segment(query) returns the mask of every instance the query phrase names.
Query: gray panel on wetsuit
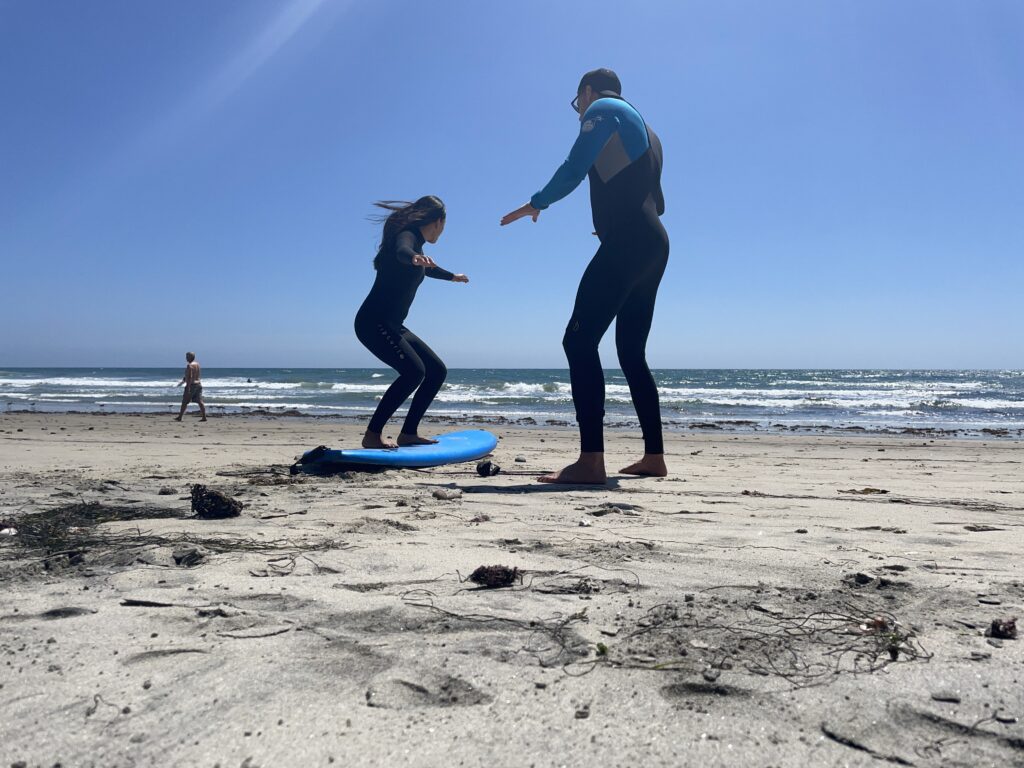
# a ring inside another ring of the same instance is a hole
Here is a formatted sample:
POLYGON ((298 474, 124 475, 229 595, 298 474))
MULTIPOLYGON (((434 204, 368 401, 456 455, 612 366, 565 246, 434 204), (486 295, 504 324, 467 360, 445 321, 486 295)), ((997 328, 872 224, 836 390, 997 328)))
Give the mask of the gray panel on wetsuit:
POLYGON ((607 183, 612 178, 632 163, 631 159, 626 151, 618 131, 616 131, 605 144, 594 163, 594 167, 603 182, 607 183))

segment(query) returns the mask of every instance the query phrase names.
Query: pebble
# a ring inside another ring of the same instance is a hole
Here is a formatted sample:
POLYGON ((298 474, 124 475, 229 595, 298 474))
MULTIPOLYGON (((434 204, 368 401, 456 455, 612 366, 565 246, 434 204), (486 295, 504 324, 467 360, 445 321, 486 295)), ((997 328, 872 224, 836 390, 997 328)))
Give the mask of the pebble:
POLYGON ((432 494, 434 498, 441 500, 453 500, 461 498, 463 493, 461 489, 439 488, 434 490, 432 494))
POLYGON ((931 693, 931 699, 935 701, 953 703, 961 703, 961 697, 954 691, 944 689, 944 690, 935 691, 931 693))

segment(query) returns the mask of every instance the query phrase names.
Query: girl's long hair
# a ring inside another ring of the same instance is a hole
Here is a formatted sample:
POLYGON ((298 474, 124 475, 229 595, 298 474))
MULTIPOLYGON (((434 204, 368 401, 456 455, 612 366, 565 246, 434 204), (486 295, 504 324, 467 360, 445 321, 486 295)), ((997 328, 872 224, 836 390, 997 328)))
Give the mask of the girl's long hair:
POLYGON ((378 215, 373 219, 383 223, 383 231, 378 254, 374 261, 375 268, 379 267, 382 254, 393 249, 398 234, 406 229, 425 226, 446 217, 446 210, 443 202, 437 196, 429 195, 420 198, 414 202, 388 200, 374 202, 375 206, 391 213, 378 215))

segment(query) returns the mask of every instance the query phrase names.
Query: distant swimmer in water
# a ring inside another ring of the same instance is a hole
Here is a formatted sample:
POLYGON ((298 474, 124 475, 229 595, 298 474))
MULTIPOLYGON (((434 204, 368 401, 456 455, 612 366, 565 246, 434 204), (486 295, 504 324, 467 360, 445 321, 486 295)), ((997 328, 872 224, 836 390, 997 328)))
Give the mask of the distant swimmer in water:
POLYGON ((247 378, 247 383, 252 383, 252 379, 251 378, 247 378))
POLYGON ((198 403, 201 414, 201 421, 207 421, 205 405, 202 392, 201 375, 201 368, 193 352, 186 352, 186 358, 187 364, 183 378, 177 386, 185 385, 185 388, 179 414, 174 420, 181 422, 189 403, 198 403))
POLYGON ((619 78, 609 69, 599 69, 584 74, 572 103, 582 126, 568 157, 546 186, 521 207, 502 218, 503 226, 527 216, 536 221, 541 211, 571 193, 588 174, 594 229, 601 244, 581 278, 572 315, 562 341, 569 364, 572 394, 580 430, 581 452, 576 463, 541 478, 542 482, 604 484, 607 480, 604 459, 603 427, 605 383, 597 346, 614 319, 616 323, 616 345, 621 369, 627 381, 644 438, 645 453, 642 459, 621 470, 625 474, 666 476, 658 389, 646 361, 646 344, 651 328, 657 292, 668 261, 669 239, 659 217, 665 212, 661 185, 662 151, 659 139, 632 105, 622 99, 619 78))
POLYGON ((469 282, 466 275, 452 273, 437 266, 423 251, 424 242, 436 243, 445 228, 446 212, 443 202, 435 196, 425 196, 412 203, 391 201, 378 202, 374 205, 391 212, 384 219, 382 240, 374 261, 377 278, 355 317, 355 332, 360 342, 380 360, 397 371, 399 375, 383 395, 370 421, 362 442, 363 448, 396 448, 395 444, 385 440, 382 434, 385 425, 405 400, 416 391, 397 442, 399 446, 429 444, 435 442, 418 435, 419 423, 445 380, 448 370, 435 352, 403 324, 424 277, 463 283, 469 282))

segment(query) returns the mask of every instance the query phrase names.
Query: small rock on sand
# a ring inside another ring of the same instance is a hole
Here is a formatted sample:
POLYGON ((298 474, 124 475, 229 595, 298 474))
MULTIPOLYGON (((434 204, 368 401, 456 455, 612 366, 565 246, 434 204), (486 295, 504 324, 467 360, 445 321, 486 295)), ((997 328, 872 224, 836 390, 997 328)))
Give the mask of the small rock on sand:
POLYGON ((461 498, 463 493, 461 489, 439 488, 434 490, 432 494, 434 498, 441 500, 453 500, 461 498))

